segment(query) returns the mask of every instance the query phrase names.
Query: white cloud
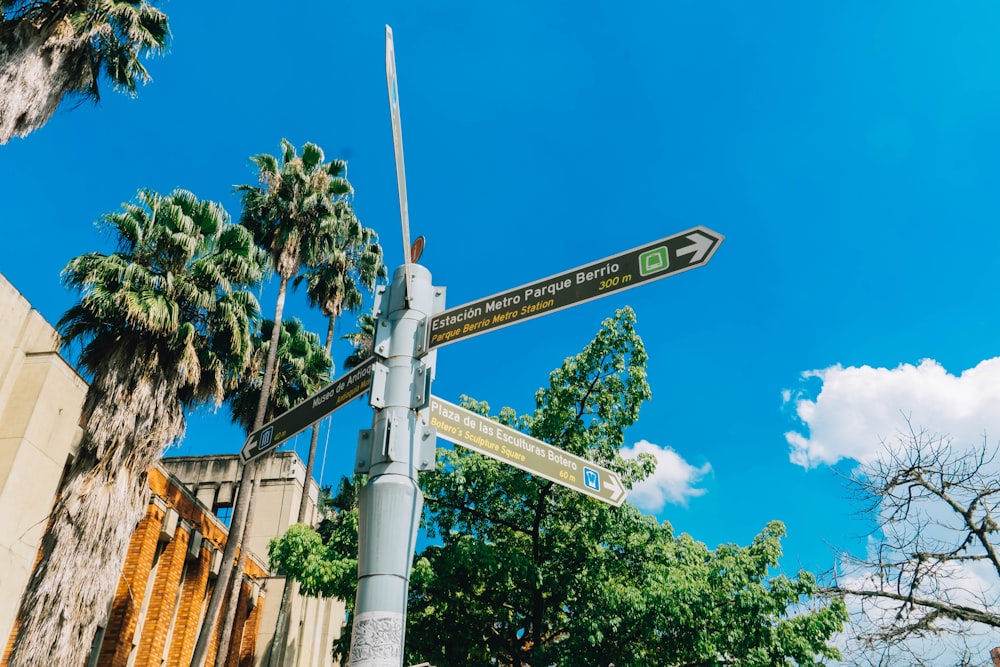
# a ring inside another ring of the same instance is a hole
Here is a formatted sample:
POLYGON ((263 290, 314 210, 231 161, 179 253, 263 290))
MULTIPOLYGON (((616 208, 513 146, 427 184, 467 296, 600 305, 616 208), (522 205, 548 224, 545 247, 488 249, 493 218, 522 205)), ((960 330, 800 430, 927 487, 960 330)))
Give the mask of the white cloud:
MULTIPOLYGON (((1000 437, 1000 359, 994 357, 956 375, 948 372, 941 364, 928 358, 915 365, 905 363, 895 368, 851 367, 836 366, 803 373, 803 389, 782 392, 785 404, 792 407, 800 423, 797 429, 786 434, 792 463, 808 468, 848 459, 864 464, 873 463, 886 454, 884 442, 895 448, 909 444, 907 419, 914 430, 941 437, 950 442, 953 457, 981 451, 985 440, 991 449, 1000 437)), ((892 546, 902 544, 913 550, 922 550, 913 540, 932 545, 947 544, 954 536, 955 514, 943 504, 916 503, 908 516, 912 521, 894 519, 883 526, 885 540, 873 538, 868 547, 891 560, 892 546)), ((949 590, 942 595, 972 606, 994 607, 1000 592, 995 572, 987 563, 953 562, 944 566, 941 575, 949 590)), ((896 647, 921 657, 921 665, 957 665, 962 641, 980 658, 994 644, 995 634, 981 626, 971 626, 952 636, 910 640, 896 647)), ((895 622, 896 606, 872 598, 848 597, 853 626, 840 637, 843 647, 857 649, 856 633, 895 622)), ((847 588, 870 589, 880 580, 878 571, 844 561, 839 582, 847 588)), ((1000 460, 986 461, 982 473, 995 472, 1000 460)), ((914 664, 905 654, 896 655, 893 664, 914 664)), ((934 584, 925 582, 926 597, 933 597, 934 584)), ((973 546, 969 553, 982 553, 973 546)), ((877 559, 872 551, 867 560, 877 559)))
POLYGON ((956 376, 949 373, 935 360, 922 360, 919 365, 903 364, 893 369, 884 368, 835 366, 803 373, 803 379, 818 378, 823 385, 814 399, 803 392, 786 391, 782 393, 786 404, 792 404, 805 430, 786 432, 786 439, 791 446, 790 461, 806 468, 835 463, 843 458, 865 463, 875 460, 882 448, 881 440, 891 439, 906 426, 904 416, 909 418, 913 426, 951 437, 954 443, 971 447, 981 446, 985 434, 992 445, 1000 436, 1000 357, 984 361, 956 376))
POLYGON ((643 453, 649 453, 656 457, 657 463, 656 469, 650 477, 638 484, 629 492, 628 499, 642 510, 653 513, 658 513, 669 503, 685 506, 689 498, 702 496, 707 490, 693 487, 711 470, 711 465, 707 463, 700 467, 695 467, 686 462, 676 451, 669 447, 661 447, 645 440, 641 440, 632 446, 622 448, 621 453, 624 458, 634 458, 643 453))

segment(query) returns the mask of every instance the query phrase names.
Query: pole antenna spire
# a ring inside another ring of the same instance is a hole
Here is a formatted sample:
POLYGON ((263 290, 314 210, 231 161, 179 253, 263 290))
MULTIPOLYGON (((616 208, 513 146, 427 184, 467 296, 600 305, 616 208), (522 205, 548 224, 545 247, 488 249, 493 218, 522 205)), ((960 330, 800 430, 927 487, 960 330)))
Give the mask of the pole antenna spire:
POLYGON ((398 84, 396 71, 392 28, 386 24, 386 71, 397 179, 401 218, 402 239, 406 272, 404 300, 408 305, 412 288, 411 266, 412 262, 407 199, 401 126, 398 84))

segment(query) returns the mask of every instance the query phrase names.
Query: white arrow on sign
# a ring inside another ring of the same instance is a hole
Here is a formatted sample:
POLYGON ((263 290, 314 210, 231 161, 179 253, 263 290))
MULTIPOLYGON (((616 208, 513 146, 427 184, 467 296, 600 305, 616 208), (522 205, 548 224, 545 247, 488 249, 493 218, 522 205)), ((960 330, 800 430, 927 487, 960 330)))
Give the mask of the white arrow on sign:
POLYGON ((694 255, 690 260, 692 264, 699 262, 713 246, 714 240, 698 232, 693 232, 686 237, 694 242, 693 244, 677 250, 675 255, 679 256, 694 255))
POLYGON ((609 476, 605 482, 605 486, 611 489, 612 493, 611 499, 613 504, 617 504, 620 498, 623 498, 625 491, 623 487, 619 483, 615 477, 609 476))

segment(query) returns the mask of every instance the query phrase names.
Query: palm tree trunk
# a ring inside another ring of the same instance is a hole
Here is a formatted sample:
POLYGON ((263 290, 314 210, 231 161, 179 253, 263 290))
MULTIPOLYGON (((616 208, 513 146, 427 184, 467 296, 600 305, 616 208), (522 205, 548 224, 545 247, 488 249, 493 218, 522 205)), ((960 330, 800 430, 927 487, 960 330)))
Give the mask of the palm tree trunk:
POLYGON ((253 430, 257 430, 263 425, 272 386, 272 382, 277 355, 288 282, 289 277, 282 275, 280 279, 278 295, 277 296, 272 331, 261 389, 253 430))
MULTIPOLYGON (((291 579, 286 578, 272 641, 269 665, 276 667, 282 664, 288 628, 291 599, 298 592, 298 582, 291 579)), ((297 518, 297 523, 305 523, 308 505, 308 487, 313 475, 320 427, 320 423, 313 425, 307 460, 304 485, 300 501, 297 518)), ((331 315, 328 319, 328 328, 325 346, 327 353, 331 353, 334 331, 335 317, 331 315)))
POLYGON ((0 33, 6 33, 0 40, 0 101, 0 145, 7 143, 14 136, 24 136, 45 124, 52 116, 68 89, 74 85, 73 76, 85 76, 85 71, 76 65, 71 49, 73 30, 68 19, 47 21, 40 32, 27 21, 6 23, 0 29, 0 33))
MULTIPOLYGON (((211 638, 215 630, 225 595, 226 583, 232 578, 237 550, 241 545, 254 485, 247 486, 246 482, 256 476, 260 458, 247 463, 243 468, 241 487, 246 488, 246 492, 239 493, 232 517, 229 535, 223 555, 217 586, 213 590, 191 662, 191 667, 204 667, 211 638)), ((263 424, 267 404, 270 397, 271 383, 275 366, 288 281, 288 276, 281 275, 276 303, 274 321, 257 410, 252 431, 257 431, 263 424)))
MULTIPOLYGON (((308 505, 308 487, 314 472, 314 467, 319 435, 320 424, 318 421, 313 427, 311 437, 309 451, 308 451, 304 486, 299 505, 297 519, 297 523, 305 523, 308 505)), ((330 316, 329 321, 327 335, 325 343, 326 353, 331 354, 334 329, 335 316, 330 316)))
MULTIPOLYGON (((235 569, 232 577, 230 594, 226 608, 226 613, 220 638, 220 644, 215 663, 216 667, 225 667, 228 659, 231 639, 242 582, 242 574, 245 568, 248 550, 241 547, 235 569)), ((257 465, 249 495, 250 499, 247 511, 247 516, 240 540, 241 544, 245 543, 252 526, 257 498, 254 492, 260 486, 261 476, 261 467, 257 465)))
POLYGON ((51 514, 51 526, 43 538, 40 557, 22 597, 18 617, 19 628, 7 663, 9 667, 42 667, 54 665, 84 665, 98 625, 114 595, 132 535, 148 504, 147 470, 159 460, 165 447, 183 434, 185 420, 173 385, 161 377, 149 378, 150 355, 123 348, 108 361, 109 368, 96 373, 83 407, 84 434, 65 484, 51 514), (64 609, 70 613, 52 613, 64 609))
MULTIPOLYGON (((325 347, 328 354, 331 353, 332 347, 332 342, 334 333, 335 323, 336 318, 340 315, 336 316, 328 316, 328 329, 326 339, 325 347)), ((332 373, 335 369, 331 369, 332 373)))

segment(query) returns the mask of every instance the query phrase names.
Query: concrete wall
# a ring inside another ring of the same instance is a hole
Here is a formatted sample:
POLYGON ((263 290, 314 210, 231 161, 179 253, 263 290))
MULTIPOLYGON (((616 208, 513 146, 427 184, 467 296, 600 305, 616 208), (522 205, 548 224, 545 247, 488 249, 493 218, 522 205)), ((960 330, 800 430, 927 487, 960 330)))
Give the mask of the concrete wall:
MULTIPOLYGON (((265 457, 261 464, 261 484, 247 541, 250 552, 267 563, 267 543, 274 537, 282 535, 296 521, 305 478, 304 464, 295 452, 287 451, 265 457)), ((335 664, 331 656, 332 641, 341 635, 345 614, 344 603, 338 600, 326 600, 294 595, 292 601, 283 667, 327 667, 335 664)), ((166 457, 162 464, 209 508, 235 503, 233 488, 238 485, 240 468, 237 455, 195 457, 166 457)), ((267 579, 258 632, 255 665, 269 665, 271 645, 285 582, 285 578, 272 576, 267 579)), ((318 521, 316 506, 318 486, 314 480, 310 480, 307 522, 313 525, 318 521)))
MULTIPOLYGON (((248 541, 249 549, 257 555, 266 558, 268 541, 275 536, 283 534, 288 527, 296 522, 304 481, 304 464, 294 452, 279 452, 262 460, 261 467, 261 487, 258 491, 254 516, 248 541)), ((210 509, 235 504, 234 488, 239 485, 241 469, 237 455, 212 455, 193 457, 165 457, 162 464, 210 509)), ((310 480, 307 522, 315 522, 318 487, 315 481, 310 480)))
POLYGON ((79 420, 87 385, 58 354, 59 338, 56 332, 4 277, 0 276, 0 434, 0 637, 7 638, 11 632, 22 592, 28 580, 66 462, 80 438, 79 420))

